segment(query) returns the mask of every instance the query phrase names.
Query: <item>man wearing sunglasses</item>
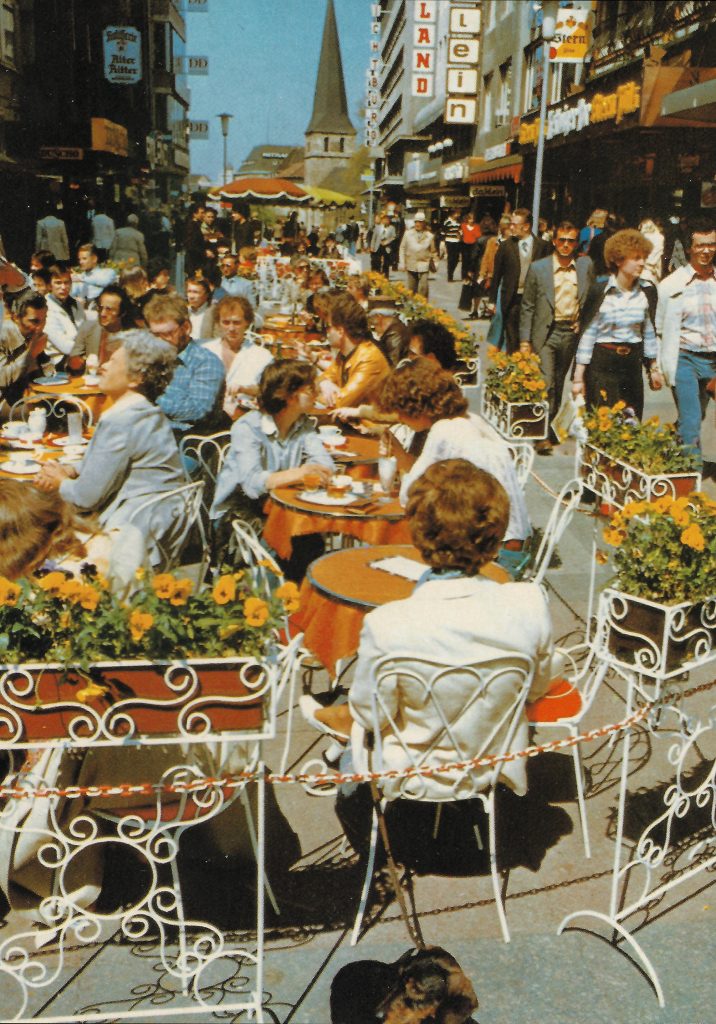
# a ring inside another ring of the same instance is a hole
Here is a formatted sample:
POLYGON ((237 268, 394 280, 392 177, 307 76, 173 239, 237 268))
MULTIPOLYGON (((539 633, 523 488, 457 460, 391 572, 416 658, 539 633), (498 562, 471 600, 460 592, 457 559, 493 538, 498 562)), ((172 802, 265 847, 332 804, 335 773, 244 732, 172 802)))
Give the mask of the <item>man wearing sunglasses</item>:
MULTIPOLYGON (((520 311, 520 343, 528 342, 540 358, 542 372, 547 386, 550 424, 560 408, 565 380, 575 354, 586 297, 594 280, 593 262, 586 256, 577 257, 579 233, 577 227, 569 221, 562 221, 554 232, 554 254, 533 262, 527 273, 520 311)), ((535 444, 535 450, 541 454, 548 454, 557 440, 550 430, 550 438, 535 444)))

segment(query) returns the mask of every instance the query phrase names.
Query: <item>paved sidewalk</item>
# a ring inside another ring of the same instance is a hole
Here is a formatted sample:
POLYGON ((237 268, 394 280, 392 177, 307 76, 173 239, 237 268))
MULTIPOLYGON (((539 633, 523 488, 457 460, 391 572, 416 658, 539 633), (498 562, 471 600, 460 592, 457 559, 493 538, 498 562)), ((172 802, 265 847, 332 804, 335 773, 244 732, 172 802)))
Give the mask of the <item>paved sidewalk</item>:
MULTIPOLYGON (((716 1021, 713 961, 716 895, 708 886, 711 874, 681 887, 639 917, 638 939, 660 974, 667 1006, 660 1010, 649 982, 625 954, 609 944, 609 927, 585 918, 561 937, 556 930, 566 914, 580 910, 607 911, 614 853, 613 836, 621 747, 604 739, 585 745, 583 752, 591 787, 587 805, 593 857, 585 859, 576 808, 572 758, 567 750, 545 754, 529 762, 530 797, 500 825, 504 846, 514 864, 509 877, 506 906, 513 941, 503 943, 485 865, 476 867, 461 850, 461 831, 448 825, 442 844, 447 867, 417 877, 416 897, 426 941, 447 947, 474 983, 481 1004, 474 1017, 482 1024, 706 1024, 716 1021)), ((395 902, 386 895, 372 905, 369 927, 354 950, 348 943, 362 878, 354 858, 343 847, 331 797, 307 795, 298 785, 274 786, 276 799, 300 842, 301 856, 288 873, 271 873, 281 915, 269 917, 265 981, 266 1021, 328 1024, 330 983, 340 966, 358 959, 396 960, 410 945, 395 902)), ((180 998, 142 945, 113 940, 70 955, 50 998, 39 992, 31 1013, 60 1018, 92 1004, 110 1021, 119 1009, 133 1009, 143 1021, 154 1006, 170 1021, 221 1019, 208 1013, 191 1018, 179 1009, 180 998)), ((190 913, 204 916, 241 938, 248 935, 247 867, 222 855, 221 829, 216 828, 213 857, 197 835, 186 834, 182 878, 190 913)), ((547 575, 556 638, 571 642, 584 633, 593 542, 601 523, 579 513, 559 549, 560 564, 547 575)), ((638 731, 629 778, 635 816, 638 805, 651 802, 674 773, 668 759, 670 736, 652 737, 638 731)), ((534 525, 544 525, 559 487, 573 474, 573 445, 564 445, 549 457, 538 458, 526 491, 534 525)), ((589 728, 619 721, 624 715, 624 694, 616 681, 604 684, 585 726, 589 728)), ((296 770, 326 749, 325 740, 295 717, 290 762, 296 770)), ((454 314, 461 284, 446 284, 444 260, 431 287, 431 299, 454 314)), ((704 714, 716 703, 716 688, 695 696, 689 709, 704 714)), ((670 395, 649 396, 649 411, 673 416, 670 395)), ((269 856, 281 853, 291 836, 269 834, 269 856)), ((266 761, 277 766, 286 720, 285 709, 280 718, 281 734, 266 761)), ((714 739, 706 736, 701 752, 705 765, 715 758, 714 739)), ((223 836, 229 842, 242 817, 228 814, 223 836)), ((227 976, 215 981, 217 1003, 232 987, 227 976)), ((1 941, 18 923, 9 915, 0 931, 1 941)), ((6 1008, 14 998, 7 981, 1 987, 6 1008)), ((695 674, 692 683, 708 681, 716 672, 695 674)), ((711 423, 705 450, 716 451, 711 423)), ((600 583, 608 579, 608 567, 597 567, 600 583)), ((316 675, 316 689, 326 686, 326 676, 316 675)))

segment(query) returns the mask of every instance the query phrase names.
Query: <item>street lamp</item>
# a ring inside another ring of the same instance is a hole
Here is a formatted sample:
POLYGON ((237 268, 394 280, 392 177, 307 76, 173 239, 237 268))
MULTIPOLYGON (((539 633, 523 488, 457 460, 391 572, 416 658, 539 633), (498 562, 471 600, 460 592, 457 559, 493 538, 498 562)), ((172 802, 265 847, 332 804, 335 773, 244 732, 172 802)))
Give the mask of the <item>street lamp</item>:
POLYGON ((228 141, 229 123, 233 116, 232 114, 227 113, 224 113, 217 115, 220 119, 221 123, 221 129, 223 137, 223 185, 227 184, 228 165, 227 150, 228 141))
POLYGON ((534 232, 538 232, 544 152, 544 140, 550 64, 549 57, 549 44, 554 38, 556 30, 556 20, 559 7, 559 0, 543 0, 542 5, 543 74, 536 158, 532 211, 534 232))

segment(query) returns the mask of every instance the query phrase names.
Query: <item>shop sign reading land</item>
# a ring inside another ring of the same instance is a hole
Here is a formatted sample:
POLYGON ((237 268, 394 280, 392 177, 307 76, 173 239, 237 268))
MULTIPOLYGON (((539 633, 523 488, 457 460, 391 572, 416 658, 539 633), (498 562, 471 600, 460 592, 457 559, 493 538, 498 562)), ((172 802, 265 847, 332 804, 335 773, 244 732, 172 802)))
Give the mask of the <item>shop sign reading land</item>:
MULTIPOLYGON (((615 91, 607 94, 595 93, 590 102, 582 97, 572 106, 565 105, 555 110, 548 110, 545 137, 549 139, 581 131, 590 125, 613 120, 618 125, 626 116, 634 113, 640 109, 641 95, 640 85, 633 81, 629 81, 617 87, 615 91)), ((519 138, 520 145, 536 145, 540 128, 540 119, 520 125, 519 138)))
POLYGON ((138 83, 142 77, 141 46, 141 32, 132 26, 109 26, 103 30, 104 74, 106 80, 111 83, 129 85, 138 83))
POLYGON ((411 95, 423 98, 431 98, 434 94, 434 71, 436 32, 437 4, 435 0, 416 0, 414 12, 414 25, 412 63, 411 95))

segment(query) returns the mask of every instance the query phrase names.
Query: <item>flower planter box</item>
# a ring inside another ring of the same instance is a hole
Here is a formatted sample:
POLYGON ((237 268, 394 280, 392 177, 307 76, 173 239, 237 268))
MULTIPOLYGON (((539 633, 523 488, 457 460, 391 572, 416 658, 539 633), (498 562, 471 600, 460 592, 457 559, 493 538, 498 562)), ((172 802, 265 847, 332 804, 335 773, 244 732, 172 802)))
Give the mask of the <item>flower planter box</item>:
POLYGON ((548 433, 548 404, 544 402, 508 402, 502 396, 486 390, 483 394, 483 416, 502 436, 509 440, 545 440, 548 433))
POLYGON ((598 653, 612 663, 624 668, 638 671, 642 675, 665 679, 691 670, 716 658, 716 596, 696 601, 667 605, 631 595, 614 588, 606 588, 600 596, 596 642, 598 653))
POLYGON ((474 357, 467 357, 459 359, 454 375, 464 391, 478 388, 480 383, 479 360, 476 356, 474 357))
POLYGON ((270 722, 274 679, 273 667, 248 659, 229 658, 210 660, 201 659, 155 664, 148 662, 102 663, 92 666, 88 674, 94 682, 107 688, 107 693, 80 701, 76 696, 88 683, 86 676, 58 665, 5 666, 0 677, 0 748, 63 739, 75 740, 81 745, 136 739, 142 736, 176 736, 190 740, 219 732, 232 731, 258 736, 270 722))
POLYGON ((687 495, 701 488, 701 474, 695 471, 664 474, 649 474, 606 453, 592 444, 587 443, 577 449, 577 474, 584 480, 587 487, 601 497, 606 504, 621 507, 633 501, 652 501, 665 496, 673 498, 687 495))

